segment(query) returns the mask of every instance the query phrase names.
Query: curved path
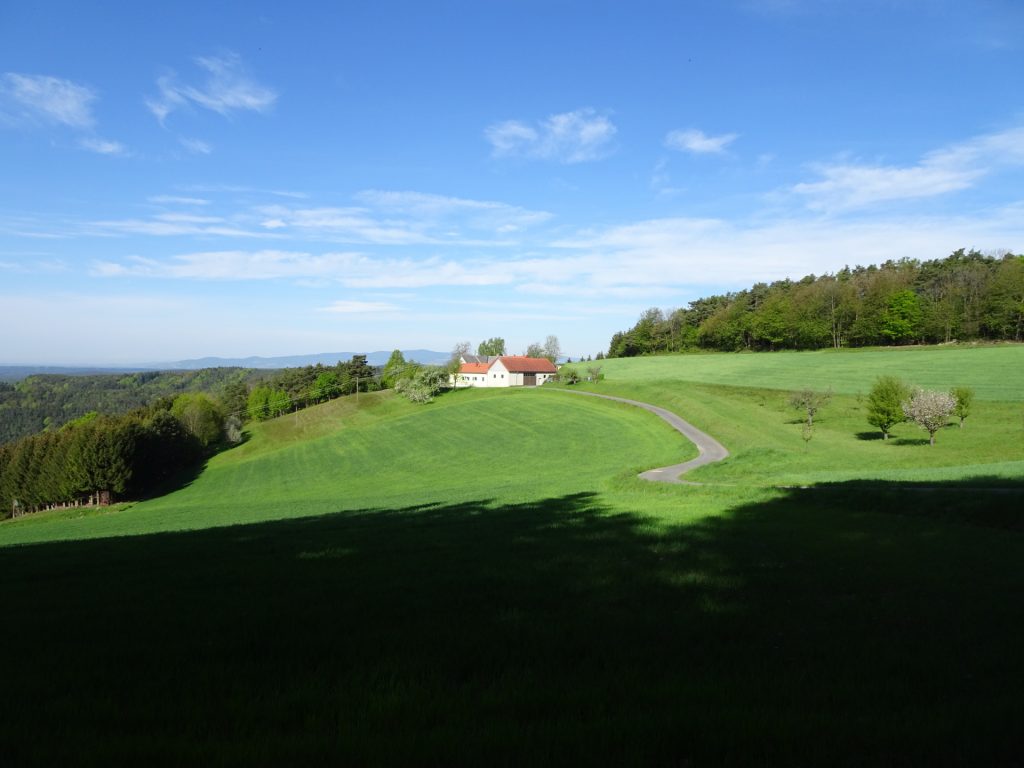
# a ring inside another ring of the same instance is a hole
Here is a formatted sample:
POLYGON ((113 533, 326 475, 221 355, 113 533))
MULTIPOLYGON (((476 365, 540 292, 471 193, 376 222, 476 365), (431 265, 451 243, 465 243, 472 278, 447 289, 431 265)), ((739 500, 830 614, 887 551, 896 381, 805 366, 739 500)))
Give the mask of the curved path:
POLYGON ((701 466, 723 460, 729 456, 728 450, 716 440, 668 410, 651 404, 620 397, 584 391, 561 390, 573 394, 596 397, 624 403, 644 409, 658 416, 696 445, 699 454, 697 458, 678 464, 649 470, 638 475, 642 479, 657 482, 698 485, 680 478, 684 473, 701 466))

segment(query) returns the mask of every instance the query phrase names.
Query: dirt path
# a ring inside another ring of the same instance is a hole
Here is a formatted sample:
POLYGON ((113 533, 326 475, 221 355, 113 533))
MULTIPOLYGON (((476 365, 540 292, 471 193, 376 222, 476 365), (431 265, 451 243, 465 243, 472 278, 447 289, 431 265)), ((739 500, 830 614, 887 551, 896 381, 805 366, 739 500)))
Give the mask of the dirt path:
POLYGON ((658 416, 696 445, 700 454, 694 459, 678 464, 649 470, 642 473, 638 477, 649 481, 682 484, 696 484, 682 479, 683 474, 698 467, 725 459, 729 454, 728 450, 712 437, 701 431, 672 412, 654 405, 625 398, 577 390, 561 390, 573 394, 597 397, 624 403, 644 409, 658 416))

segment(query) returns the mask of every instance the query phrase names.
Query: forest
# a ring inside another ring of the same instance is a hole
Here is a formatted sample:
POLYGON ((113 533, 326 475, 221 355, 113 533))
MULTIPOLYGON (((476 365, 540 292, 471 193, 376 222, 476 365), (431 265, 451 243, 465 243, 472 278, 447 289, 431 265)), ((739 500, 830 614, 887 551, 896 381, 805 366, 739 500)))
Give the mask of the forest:
POLYGON ((151 372, 126 375, 59 376, 43 375, 30 377, 0 391, 0 407, 5 439, 0 442, 0 518, 25 514, 56 506, 109 503, 123 498, 137 499, 163 492, 211 454, 242 441, 245 421, 265 419, 346 394, 389 386, 419 366, 407 363, 397 349, 381 372, 368 364, 364 354, 333 366, 315 365, 274 371, 226 368, 184 372, 151 372))
POLYGON ((998 256, 960 249, 943 259, 924 261, 905 259, 868 266, 846 267, 833 274, 756 284, 746 290, 707 297, 690 302, 687 307, 670 310, 647 309, 632 328, 612 335, 608 357, 624 357, 702 349, 723 351, 833 348, 867 346, 948 343, 954 341, 1024 341, 1024 255, 1005 254, 998 256))
POLYGON ((30 376, 14 384, 0 381, 0 443, 5 443, 25 436, 56 429, 91 412, 118 415, 146 406, 160 398, 173 398, 182 393, 204 392, 216 396, 232 384, 253 382, 273 372, 236 368, 214 368, 199 370, 80 375, 40 374, 30 376))

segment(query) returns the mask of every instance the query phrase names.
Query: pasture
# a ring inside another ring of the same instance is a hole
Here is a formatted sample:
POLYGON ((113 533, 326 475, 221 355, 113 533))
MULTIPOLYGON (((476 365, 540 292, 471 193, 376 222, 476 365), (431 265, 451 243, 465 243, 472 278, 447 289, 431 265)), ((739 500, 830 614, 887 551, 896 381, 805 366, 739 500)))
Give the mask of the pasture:
POLYGON ((1024 396, 1019 395, 1021 347, 964 350, 939 379, 947 350, 877 351, 908 380, 934 387, 974 385, 980 396, 964 430, 945 428, 932 449, 906 424, 886 443, 869 436, 859 397, 880 369, 842 367, 870 352, 819 356, 847 372, 830 383, 837 393, 806 444, 784 389, 810 383, 783 378, 782 355, 717 355, 606 362, 607 379, 591 388, 667 406, 725 443, 734 457, 693 474, 704 486, 664 486, 638 481, 636 471, 692 457, 694 449, 661 421, 635 408, 555 391, 459 391, 419 408, 386 393, 340 400, 253 427, 250 441, 218 456, 183 489, 161 498, 93 514, 57 513, 0 524, 0 602, 11 645, 0 661, 7 712, 0 722, 0 750, 15 764, 203 763, 494 764, 778 765, 1009 764, 1022 756, 1019 722, 1024 541, 1024 396))
POLYGON ((874 379, 881 375, 897 376, 926 389, 948 389, 953 386, 970 386, 980 400, 1024 403, 1024 345, 1001 345, 869 348, 793 352, 670 355, 658 357, 610 359, 576 366, 583 370, 588 365, 601 365, 608 379, 638 384, 659 381, 683 381, 708 384, 783 390, 796 390, 806 386, 850 395, 867 394, 874 379))

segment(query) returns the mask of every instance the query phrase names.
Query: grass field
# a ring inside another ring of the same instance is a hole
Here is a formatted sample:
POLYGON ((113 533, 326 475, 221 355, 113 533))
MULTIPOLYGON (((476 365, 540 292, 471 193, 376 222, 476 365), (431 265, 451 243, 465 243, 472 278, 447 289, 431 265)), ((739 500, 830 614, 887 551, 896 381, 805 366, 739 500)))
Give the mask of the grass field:
MULTIPOLYGON (((854 395, 867 393, 878 375, 898 376, 915 385, 930 389, 948 389, 953 386, 968 386, 975 389, 978 399, 1019 403, 1024 401, 1024 345, 901 347, 740 354, 701 354, 603 360, 589 365, 601 365, 608 379, 637 383, 679 381, 784 390, 795 390, 806 387, 854 395)), ((583 370, 589 364, 579 364, 583 370)))
POLYGON ((639 481, 636 471, 689 458, 694 449, 662 422, 634 408, 553 391, 460 391, 418 408, 385 393, 344 399, 254 427, 249 442, 216 457, 189 486, 162 498, 89 515, 52 514, 0 524, 0 607, 9 631, 0 669, 6 712, 0 720, 0 752, 10 765, 153 763, 157 765, 323 763, 339 764, 936 765, 1016 764, 1024 755, 1019 720, 1024 661, 1018 643, 1024 628, 1024 408, 1018 347, 809 355, 717 355, 607 362, 598 390, 666 405, 723 441, 734 456, 693 474, 706 486, 664 486, 639 481), (857 394, 868 389, 882 357, 909 380, 933 387, 972 384, 981 398, 964 429, 942 429, 934 449, 906 424, 886 444, 870 435, 857 394), (785 358, 818 361, 837 393, 807 446, 785 399, 785 358), (714 367, 739 386, 714 385, 714 367))

